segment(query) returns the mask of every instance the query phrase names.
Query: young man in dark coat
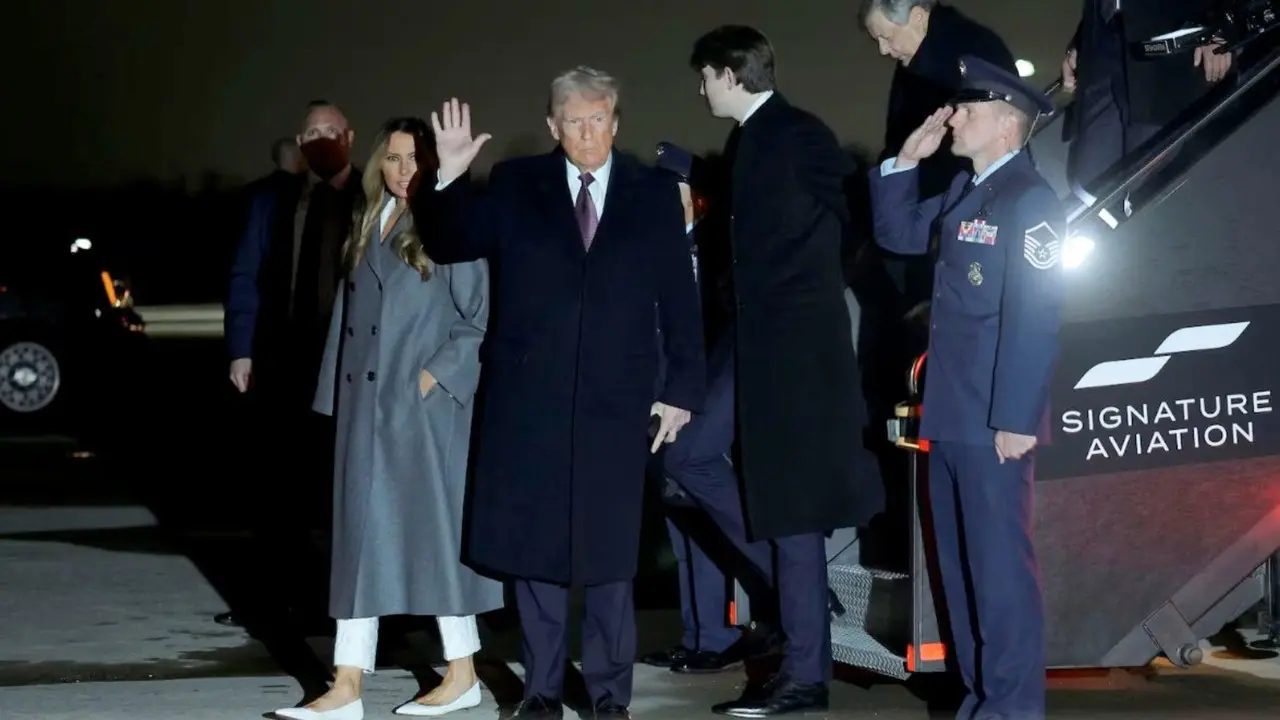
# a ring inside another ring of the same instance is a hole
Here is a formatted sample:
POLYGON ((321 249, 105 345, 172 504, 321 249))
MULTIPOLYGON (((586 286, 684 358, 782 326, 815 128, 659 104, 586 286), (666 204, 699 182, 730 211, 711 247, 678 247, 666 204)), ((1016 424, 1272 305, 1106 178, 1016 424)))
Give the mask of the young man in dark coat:
POLYGON ((883 486, 861 444, 866 418, 840 262, 841 242, 849 214, 842 186, 849 164, 833 133, 818 118, 787 103, 775 89, 773 48, 757 29, 727 25, 702 36, 695 44, 689 63, 701 75, 701 91, 713 115, 737 121, 724 157, 731 164, 730 233, 736 316, 708 362, 714 374, 705 409, 667 453, 667 471, 709 512, 724 532, 771 579, 769 540, 777 552, 779 608, 788 646, 781 671, 763 690, 713 708, 721 714, 755 718, 826 707, 831 664, 824 533, 835 529, 863 525, 883 507, 883 486), (745 519, 734 472, 724 459, 736 436, 740 443, 739 471, 745 496, 745 519))

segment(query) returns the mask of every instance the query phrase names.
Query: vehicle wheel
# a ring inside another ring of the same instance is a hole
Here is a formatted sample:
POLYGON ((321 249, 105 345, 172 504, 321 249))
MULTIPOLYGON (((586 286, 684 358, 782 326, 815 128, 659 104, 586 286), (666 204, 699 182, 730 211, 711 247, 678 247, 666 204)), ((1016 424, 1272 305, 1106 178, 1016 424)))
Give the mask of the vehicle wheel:
POLYGON ((51 344, 32 338, 0 340, 0 413, 8 416, 6 425, 16 425, 20 430, 34 429, 55 413, 64 390, 64 368, 51 344))

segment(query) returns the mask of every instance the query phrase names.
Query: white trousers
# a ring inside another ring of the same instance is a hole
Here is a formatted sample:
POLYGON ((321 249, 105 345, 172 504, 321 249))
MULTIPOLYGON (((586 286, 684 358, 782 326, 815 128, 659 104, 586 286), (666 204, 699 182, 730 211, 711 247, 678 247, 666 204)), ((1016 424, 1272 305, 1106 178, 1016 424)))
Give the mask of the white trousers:
MULTIPOLYGON (((377 646, 379 618, 338 619, 334 655, 334 665, 360 668, 367 673, 374 672, 377 646)), ((480 641, 475 615, 467 616, 439 616, 437 620, 446 660, 451 661, 468 657, 480 650, 480 641)))

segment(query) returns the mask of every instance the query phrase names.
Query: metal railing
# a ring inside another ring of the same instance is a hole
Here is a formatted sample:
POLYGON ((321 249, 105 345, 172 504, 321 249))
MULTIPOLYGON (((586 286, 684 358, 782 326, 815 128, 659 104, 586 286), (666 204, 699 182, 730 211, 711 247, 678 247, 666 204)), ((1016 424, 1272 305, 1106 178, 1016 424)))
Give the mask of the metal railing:
POLYGON ((1074 224, 1093 217, 1125 200, 1131 193, 1159 170, 1191 140, 1201 134, 1208 126, 1239 106, 1251 96, 1251 92, 1280 68, 1280 49, 1254 65, 1241 71, 1234 87, 1229 91, 1224 87, 1212 92, 1197 105, 1209 105, 1203 112, 1192 111, 1187 113, 1182 121, 1160 133, 1164 137, 1140 155, 1129 160, 1112 172, 1114 177, 1122 179, 1112 181, 1092 202, 1081 201, 1068 214, 1068 222, 1074 224))

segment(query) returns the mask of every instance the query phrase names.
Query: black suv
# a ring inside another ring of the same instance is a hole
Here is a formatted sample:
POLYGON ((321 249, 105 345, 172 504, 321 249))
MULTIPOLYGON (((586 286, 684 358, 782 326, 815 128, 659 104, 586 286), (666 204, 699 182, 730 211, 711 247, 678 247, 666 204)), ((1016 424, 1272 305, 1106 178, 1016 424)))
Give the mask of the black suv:
POLYGON ((0 430, 24 434, 53 432, 79 434, 89 426, 112 422, 118 403, 129 401, 133 375, 145 337, 144 323, 134 310, 128 285, 114 277, 89 238, 70 238, 31 246, 6 248, 4 262, 0 264, 0 430))

